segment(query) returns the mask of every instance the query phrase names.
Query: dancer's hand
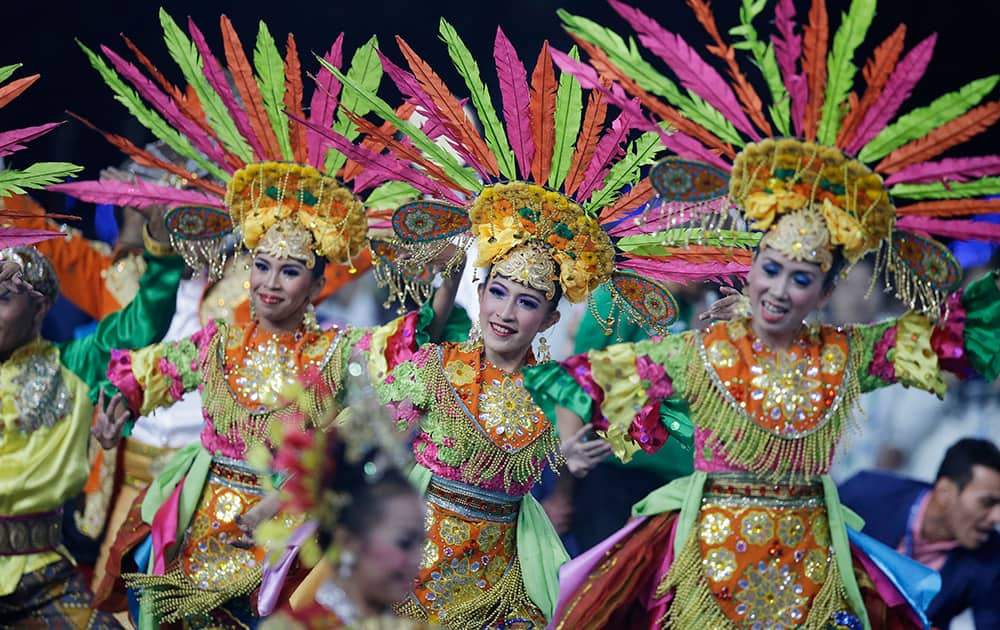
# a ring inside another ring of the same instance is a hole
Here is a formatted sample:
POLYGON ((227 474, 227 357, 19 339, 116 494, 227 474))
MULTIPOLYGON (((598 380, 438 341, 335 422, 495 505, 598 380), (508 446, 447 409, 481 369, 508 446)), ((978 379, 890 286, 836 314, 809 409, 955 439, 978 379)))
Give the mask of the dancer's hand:
POLYGON ((595 466, 607 457, 612 454, 612 448, 605 440, 588 436, 592 429, 589 424, 585 424, 572 435, 562 441, 561 448, 570 473, 579 478, 586 476, 595 466))
POLYGON ((719 288, 723 297, 713 303, 708 310, 699 314, 698 319, 704 321, 711 319, 729 321, 747 315, 749 311, 749 306, 748 299, 738 290, 731 287, 723 286, 719 288))
POLYGON ((235 517, 234 521, 242 533, 239 538, 231 541, 232 546, 244 549, 253 548, 256 544, 253 537, 255 529, 262 523, 272 518, 278 513, 281 502, 280 495, 275 492, 267 495, 246 512, 235 517))
POLYGON ((130 419, 131 414, 121 393, 114 395, 105 407, 104 393, 103 388, 99 394, 96 417, 91 432, 103 448, 107 450, 115 447, 120 441, 124 424, 130 419))
POLYGON ((30 284, 23 279, 23 270, 19 264, 10 260, 0 261, 0 297, 10 294, 22 294, 26 293, 34 299, 39 300, 43 298, 42 294, 34 289, 30 284))

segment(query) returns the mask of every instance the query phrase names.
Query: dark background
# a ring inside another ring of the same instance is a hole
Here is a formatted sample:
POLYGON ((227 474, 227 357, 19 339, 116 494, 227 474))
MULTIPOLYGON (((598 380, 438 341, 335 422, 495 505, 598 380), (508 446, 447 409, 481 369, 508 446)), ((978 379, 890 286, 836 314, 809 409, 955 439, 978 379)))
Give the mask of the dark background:
MULTIPOLYGON (((192 16, 219 57, 223 57, 218 17, 225 12, 232 20, 250 56, 259 19, 266 21, 283 54, 286 33, 294 32, 305 71, 314 72, 318 65, 309 52, 325 52, 340 31, 345 31, 345 59, 374 33, 397 64, 403 61, 392 39, 398 32, 446 79, 458 95, 462 93, 444 47, 437 37, 437 22, 443 16, 453 23, 479 62, 484 80, 496 91, 492 52, 495 29, 499 23, 517 48, 530 73, 543 38, 563 51, 572 44, 561 29, 554 9, 562 7, 625 33, 629 28, 603 0, 430 0, 415 3, 396 0, 230 2, 206 1, 170 1, 162 4, 184 29, 187 15, 192 16)), ((118 33, 126 33, 174 83, 180 83, 180 74, 166 50, 157 16, 158 3, 99 0, 72 2, 5 0, 0 39, 0 65, 23 62, 15 78, 41 72, 43 78, 0 114, 0 130, 63 119, 68 108, 107 130, 125 135, 141 145, 153 138, 118 105, 73 40, 77 38, 92 48, 104 43, 131 59, 118 33)), ((907 23, 906 50, 934 31, 939 33, 935 58, 903 111, 928 103, 935 97, 1000 69, 996 50, 1000 37, 1000 3, 995 0, 882 0, 865 45, 855 55, 859 69, 875 47, 901 22, 907 23)), ((86 176, 95 176, 101 166, 120 163, 121 155, 98 135, 73 119, 17 156, 12 166, 42 159, 77 162, 87 167, 86 176)), ((724 70, 703 48, 709 39, 682 0, 633 0, 635 4, 673 31, 680 33, 724 74, 724 70)), ((962 155, 995 154, 1000 134, 994 129, 959 150, 962 155)), ((714 0, 721 32, 737 23, 739 0, 714 0)), ((774 1, 754 23, 762 40, 769 37, 774 1)), ((847 1, 828 0, 832 32, 847 1)), ((799 23, 804 22, 810 2, 798 0, 799 23)), ((744 68, 763 96, 765 91, 754 71, 744 68)), ((41 195, 47 206, 59 207, 60 199, 41 195)))

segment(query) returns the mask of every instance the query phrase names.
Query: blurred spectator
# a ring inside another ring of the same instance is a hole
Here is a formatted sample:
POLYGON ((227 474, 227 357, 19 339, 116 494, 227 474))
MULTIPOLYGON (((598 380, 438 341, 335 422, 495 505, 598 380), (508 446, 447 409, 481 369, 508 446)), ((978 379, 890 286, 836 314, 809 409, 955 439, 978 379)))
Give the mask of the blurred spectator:
POLYGON ((938 628, 949 628, 953 619, 967 608, 971 607, 977 628, 986 629, 1000 628, 1000 537, 995 528, 1000 524, 1000 450, 991 441, 963 438, 947 450, 933 484, 876 472, 862 472, 840 487, 840 497, 843 503, 858 513, 866 522, 864 532, 941 573, 942 589, 932 602, 927 612, 932 623, 938 628))

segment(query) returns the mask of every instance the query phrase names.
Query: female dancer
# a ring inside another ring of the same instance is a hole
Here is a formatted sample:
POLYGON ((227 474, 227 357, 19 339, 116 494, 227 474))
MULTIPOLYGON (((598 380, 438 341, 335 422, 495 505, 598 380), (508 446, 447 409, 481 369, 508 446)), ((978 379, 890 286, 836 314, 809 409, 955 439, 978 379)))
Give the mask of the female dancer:
MULTIPOLYGON (((947 122, 945 112, 924 112, 901 126, 865 130, 819 126, 807 107, 791 117, 805 137, 749 141, 731 163, 730 199, 761 237, 748 279, 751 316, 658 341, 616 346, 572 358, 560 368, 540 368, 525 375, 536 400, 557 402, 560 430, 572 430, 585 419, 635 434, 664 429, 658 411, 665 396, 676 395, 688 401, 695 434, 695 473, 655 491, 635 507, 636 520, 564 570, 558 627, 757 627, 856 628, 921 626, 924 601, 912 596, 901 577, 923 575, 913 566, 900 573, 886 570, 901 557, 854 532, 862 524, 840 505, 827 471, 860 393, 898 381, 943 394, 942 369, 964 374, 971 369, 992 380, 1000 371, 996 345, 1000 298, 996 273, 954 294, 960 270, 942 245, 900 230, 916 224, 896 219, 897 212, 958 213, 976 202, 943 201, 896 207, 890 197, 953 198, 976 193, 976 188, 945 188, 938 183, 889 187, 864 164, 907 142, 897 134, 903 125, 947 122), (879 247, 899 293, 922 310, 879 325, 842 328, 803 324, 803 319, 830 298, 840 268, 879 247), (858 160, 846 156, 834 143, 860 151, 858 160)), ((605 71, 626 78, 609 32, 566 15, 567 24, 584 40, 605 71)), ((614 6, 664 58, 678 40, 640 12, 615 1, 614 6)), ((927 177, 939 164, 915 164, 944 148, 921 144, 925 151, 906 145, 887 159, 910 171, 895 178, 927 177)), ((842 27, 862 34, 871 16, 855 2, 842 27)), ((719 140, 711 130, 690 126, 686 152, 719 140)), ((897 91, 871 85, 887 78, 869 74, 871 99, 897 91)), ((930 229, 961 230, 962 223, 918 221, 930 229)), ((791 31, 788 2, 778 20, 780 32, 791 31)), ((706 8, 698 2, 701 21, 718 37, 706 8)), ((591 79, 593 72, 569 59, 557 59, 591 79)), ((704 239, 723 235, 717 215, 704 239)), ((787 121, 787 110, 772 108, 778 129, 787 121)), ((668 109, 647 94, 643 98, 662 113, 668 109)), ((690 79, 688 62, 671 67, 690 79)), ((703 154, 721 167, 729 168, 724 158, 703 154)), ((704 63, 702 78, 716 77, 704 63)), ((813 11, 826 13, 822 2, 815 2, 813 11)))
MULTIPOLYGON (((476 72, 471 74, 467 49, 446 21, 440 30, 487 132, 482 138, 468 121, 458 100, 402 39, 398 40, 413 74, 382 58, 386 71, 403 92, 428 105, 426 129, 444 137, 472 169, 462 165, 420 130, 402 120, 378 96, 338 72, 346 90, 403 133, 426 157, 361 119, 370 139, 387 147, 385 154, 339 145, 353 160, 431 188, 428 182, 445 185, 447 202, 417 202, 399 208, 392 219, 397 236, 411 247, 416 263, 434 257, 451 236, 478 244, 477 266, 488 267, 479 290, 479 324, 467 343, 417 346, 403 318, 371 336, 369 369, 382 400, 393 405, 401 428, 414 429, 415 478, 431 506, 423 560, 413 593, 396 608, 401 614, 458 628, 541 628, 554 611, 557 571, 567 557, 550 523, 529 493, 545 466, 562 463, 556 429, 523 388, 522 370, 537 363, 531 342, 559 319, 557 304, 561 296, 578 303, 607 280, 617 305, 632 304, 632 313, 646 316, 647 325, 662 329, 675 311, 669 294, 660 286, 616 267, 616 249, 607 231, 643 223, 640 209, 652 190, 644 186, 617 200, 619 193, 657 153, 658 137, 652 133, 628 144, 624 118, 605 126, 606 102, 593 93, 581 132, 582 89, 569 74, 556 79, 547 45, 541 50, 529 93, 526 71, 503 32, 498 29, 495 56, 504 91, 505 131, 476 72), (508 105, 523 97, 524 110, 508 105)), ((569 460, 598 460, 609 452, 604 444, 583 442, 584 430, 564 436, 563 451, 569 460)))

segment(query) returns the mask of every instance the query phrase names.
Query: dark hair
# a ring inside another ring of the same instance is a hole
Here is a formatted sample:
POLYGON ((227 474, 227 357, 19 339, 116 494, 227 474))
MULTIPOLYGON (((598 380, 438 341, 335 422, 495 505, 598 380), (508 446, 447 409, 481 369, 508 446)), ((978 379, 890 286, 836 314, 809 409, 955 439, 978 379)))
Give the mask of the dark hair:
POLYGON ((972 468, 978 465, 1000 472, 1000 449, 993 443, 987 440, 969 438, 965 438, 952 445, 946 452, 937 474, 936 481, 946 478, 956 483, 960 492, 971 481, 973 474, 972 468))
MULTIPOLYGON (((384 503, 398 496, 415 496, 419 493, 398 468, 378 460, 376 451, 371 451, 358 462, 349 462, 346 456, 346 445, 337 439, 328 452, 332 465, 327 467, 323 487, 350 498, 337 514, 336 527, 342 527, 355 536, 364 536, 382 517, 384 503)), ((331 544, 334 532, 322 526, 317 535, 321 548, 327 548, 331 544)))
POLYGON ((833 290, 841 274, 847 266, 847 261, 841 248, 837 247, 832 250, 832 260, 830 268, 826 273, 823 282, 823 290, 828 293, 833 290))
POLYGON ((314 267, 310 270, 313 280, 317 279, 323 276, 327 267, 328 261, 325 257, 321 256, 316 256, 314 267))

